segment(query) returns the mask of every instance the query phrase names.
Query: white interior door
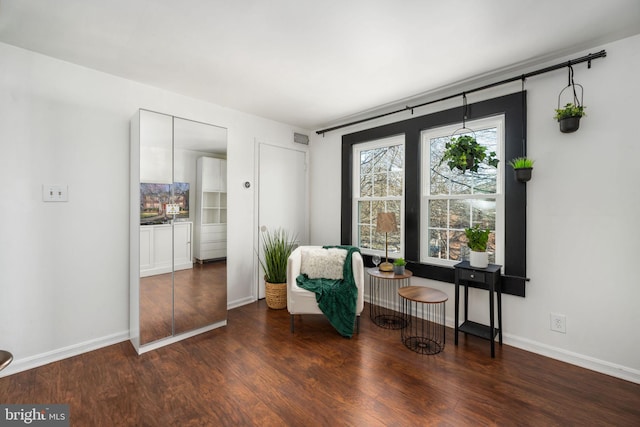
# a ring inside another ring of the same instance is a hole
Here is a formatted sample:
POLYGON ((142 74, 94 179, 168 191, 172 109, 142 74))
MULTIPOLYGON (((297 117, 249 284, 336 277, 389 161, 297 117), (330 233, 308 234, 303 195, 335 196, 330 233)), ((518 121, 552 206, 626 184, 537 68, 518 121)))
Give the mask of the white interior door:
MULTIPOLYGON (((296 235, 298 245, 308 245, 308 228, 307 165, 307 152, 290 148, 276 146, 258 142, 258 221, 257 240, 260 254, 262 258, 262 238, 260 230, 265 228, 271 230, 282 228, 288 232, 296 235)), ((265 298, 265 288, 260 266, 258 266, 258 299, 265 298)))

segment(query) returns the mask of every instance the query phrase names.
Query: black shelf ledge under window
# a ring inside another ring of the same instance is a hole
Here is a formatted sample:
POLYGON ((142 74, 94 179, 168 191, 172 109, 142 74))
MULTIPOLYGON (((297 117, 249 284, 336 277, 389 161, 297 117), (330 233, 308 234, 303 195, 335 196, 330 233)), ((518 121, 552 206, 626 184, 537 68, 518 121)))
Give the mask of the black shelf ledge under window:
MULTIPOLYGON (((407 261, 406 268, 413 272, 413 276, 454 284, 455 282, 455 269, 451 267, 442 266, 430 264, 424 264, 415 262, 407 261)), ((516 296, 525 297, 525 284, 530 279, 504 274, 501 277, 501 289, 502 293, 516 296)), ((469 287, 487 290, 490 289, 484 283, 469 282, 469 287)), ((366 266, 370 267, 374 266, 369 255, 363 255, 366 266)))

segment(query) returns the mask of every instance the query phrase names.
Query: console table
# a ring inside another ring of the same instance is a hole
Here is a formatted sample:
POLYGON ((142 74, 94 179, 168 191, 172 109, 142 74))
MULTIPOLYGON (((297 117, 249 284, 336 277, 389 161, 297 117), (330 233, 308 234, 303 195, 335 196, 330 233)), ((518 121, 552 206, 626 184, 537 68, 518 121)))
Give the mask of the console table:
POLYGON ((399 275, 392 272, 384 272, 377 269, 379 268, 371 268, 366 271, 369 275, 370 289, 370 318, 376 325, 388 329, 400 329, 405 326, 405 322, 400 313, 397 290, 401 287, 409 286, 412 272, 405 269, 405 274, 399 275))
POLYGON ((491 358, 495 357, 495 338, 498 334, 500 346, 502 343, 502 328, 501 295, 500 273, 501 265, 490 264, 485 268, 471 267, 469 261, 464 261, 455 265, 455 330, 454 337, 455 345, 458 345, 458 333, 461 332, 477 336, 489 340, 491 348, 491 358), (468 320, 468 290, 469 286, 489 290, 489 326, 468 320), (464 285, 464 320, 462 324, 459 324, 459 289, 460 285, 464 285), (497 298, 498 327, 495 329, 494 316, 494 292, 497 298))

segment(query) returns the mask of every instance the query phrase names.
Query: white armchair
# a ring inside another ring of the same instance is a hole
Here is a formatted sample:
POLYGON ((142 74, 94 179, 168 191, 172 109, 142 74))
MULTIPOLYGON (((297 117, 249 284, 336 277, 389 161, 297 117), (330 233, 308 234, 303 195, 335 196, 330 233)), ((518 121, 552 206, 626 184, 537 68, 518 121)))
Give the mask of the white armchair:
MULTIPOLYGON (((302 260, 302 254, 307 249, 318 249, 322 247, 318 246, 300 246, 293 251, 288 260, 287 271, 287 308, 290 314, 291 322, 291 332, 294 332, 294 315, 299 314, 324 314, 318 306, 315 293, 301 288, 297 285, 296 278, 301 274, 302 260)), ((359 332, 359 325, 360 315, 364 307, 364 266, 362 257, 359 252, 354 252, 351 260, 354 279, 358 291, 356 305, 356 331, 359 332)))

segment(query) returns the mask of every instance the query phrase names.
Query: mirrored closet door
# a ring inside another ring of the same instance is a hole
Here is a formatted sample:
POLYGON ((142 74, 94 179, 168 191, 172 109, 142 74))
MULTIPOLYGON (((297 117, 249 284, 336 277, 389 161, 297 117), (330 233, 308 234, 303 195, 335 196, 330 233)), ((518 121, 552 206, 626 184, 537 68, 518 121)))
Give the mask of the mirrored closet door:
POLYGON ((140 110, 131 121, 131 207, 130 336, 135 349, 140 353, 225 324, 227 300, 226 291, 226 129, 216 126, 146 110, 140 110))

